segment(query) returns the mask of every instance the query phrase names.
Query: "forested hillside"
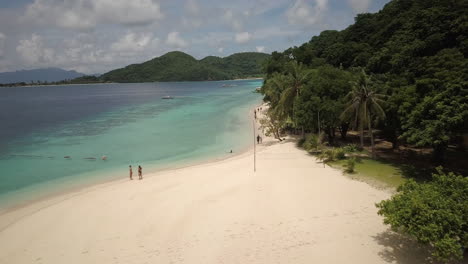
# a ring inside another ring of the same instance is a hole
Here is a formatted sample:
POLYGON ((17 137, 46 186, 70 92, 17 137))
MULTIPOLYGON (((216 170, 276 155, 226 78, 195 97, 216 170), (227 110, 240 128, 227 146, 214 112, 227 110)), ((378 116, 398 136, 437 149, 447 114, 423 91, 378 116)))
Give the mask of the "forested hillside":
POLYGON ((205 58, 201 60, 197 60, 191 56, 182 52, 174 51, 140 64, 133 64, 121 69, 117 69, 104 74, 99 78, 103 81, 122 82, 141 82, 164 81, 191 81, 214 80, 221 80, 259 76, 262 74, 261 67, 262 62, 270 56, 268 54, 251 52, 247 53, 239 53, 223 58, 211 56, 205 58))
MULTIPOLYGON (((274 52, 265 67, 265 71, 268 77, 264 90, 267 100, 271 93, 281 93, 288 85, 278 87, 274 84, 282 78, 294 79, 298 69, 308 77, 293 85, 298 89, 297 98, 286 101, 288 94, 283 94, 284 100, 272 103, 285 115, 292 118, 294 125, 308 129, 317 129, 317 112, 322 111, 322 122, 330 138, 334 136, 333 130, 355 125, 359 126, 360 121, 340 118, 349 101, 345 97, 352 89, 352 83, 359 82, 362 69, 367 76, 369 87, 379 94, 385 95, 384 102, 380 105, 385 111, 385 116, 378 115, 376 111, 371 112, 368 123, 383 131, 386 139, 390 140, 396 148, 399 143, 406 143, 421 147, 432 147, 434 151, 434 158, 439 161, 443 160, 446 149, 449 144, 461 145, 462 135, 468 133, 468 33, 468 1, 448 0, 393 0, 376 14, 360 14, 355 19, 355 23, 343 31, 325 31, 299 47, 294 47, 282 52, 274 52)), ((367 129, 368 124, 361 124, 367 129)))

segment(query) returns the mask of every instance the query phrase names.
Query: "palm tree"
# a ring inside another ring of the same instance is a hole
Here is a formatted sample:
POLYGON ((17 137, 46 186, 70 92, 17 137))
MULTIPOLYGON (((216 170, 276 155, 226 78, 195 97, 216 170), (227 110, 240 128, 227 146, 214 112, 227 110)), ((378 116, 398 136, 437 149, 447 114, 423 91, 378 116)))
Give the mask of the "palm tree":
MULTIPOLYGON (((294 116, 294 100, 300 96, 301 90, 304 85, 310 77, 311 72, 306 69, 303 64, 296 61, 292 61, 288 66, 288 70, 287 79, 283 81, 285 81, 285 90, 282 92, 281 97, 279 102, 279 106, 282 111, 288 115, 292 113, 292 116, 294 116)), ((296 127, 296 123, 294 120, 294 124, 296 127)))
POLYGON ((375 149, 372 126, 372 118, 374 114, 382 118, 386 116, 380 104, 383 102, 384 95, 378 94, 370 88, 370 81, 363 69, 358 81, 353 83, 352 91, 345 97, 348 101, 347 106, 341 116, 342 119, 346 119, 354 116, 354 125, 360 129, 360 138, 361 148, 364 144, 364 126, 367 125, 370 133, 372 150, 372 157, 375 158, 375 149))
POLYGON ((274 107, 278 106, 279 103, 283 92, 286 88, 287 84, 289 80, 287 76, 279 73, 274 73, 271 78, 268 78, 261 91, 265 96, 265 100, 270 102, 270 104, 274 107))

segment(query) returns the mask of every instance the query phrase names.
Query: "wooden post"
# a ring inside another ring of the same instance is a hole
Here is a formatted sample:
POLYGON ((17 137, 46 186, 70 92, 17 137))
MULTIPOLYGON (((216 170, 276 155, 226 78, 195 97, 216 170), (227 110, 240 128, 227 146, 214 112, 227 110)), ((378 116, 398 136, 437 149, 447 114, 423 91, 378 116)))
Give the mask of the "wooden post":
POLYGON ((256 172, 256 144, 255 129, 256 128, 255 123, 255 119, 253 119, 253 130, 254 146, 254 172, 256 172))

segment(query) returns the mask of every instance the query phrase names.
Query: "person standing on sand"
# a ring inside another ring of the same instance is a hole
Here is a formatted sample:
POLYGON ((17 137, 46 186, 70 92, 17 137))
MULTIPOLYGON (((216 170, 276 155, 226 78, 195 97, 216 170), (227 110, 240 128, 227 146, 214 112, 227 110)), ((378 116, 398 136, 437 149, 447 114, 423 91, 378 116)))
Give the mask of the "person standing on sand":
POLYGON ((143 179, 142 172, 142 168, 139 164, 138 169, 139 180, 143 179))
POLYGON ((261 136, 257 135, 257 144, 261 143, 260 142, 260 137, 261 136))
POLYGON ((257 114, 255 113, 257 113, 255 109, 254 112, 254 118, 257 119, 257 114))
POLYGON ((133 166, 129 165, 129 172, 130 180, 133 180, 133 172, 132 167, 133 166))

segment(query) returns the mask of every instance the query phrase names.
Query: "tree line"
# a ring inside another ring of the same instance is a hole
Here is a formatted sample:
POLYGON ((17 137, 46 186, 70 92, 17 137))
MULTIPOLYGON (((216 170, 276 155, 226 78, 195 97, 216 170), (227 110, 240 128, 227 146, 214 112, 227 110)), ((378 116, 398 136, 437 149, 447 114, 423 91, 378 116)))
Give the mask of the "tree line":
POLYGON ((468 9, 466 1, 394 0, 389 3, 378 13, 357 15, 354 24, 341 31, 325 31, 298 47, 293 47, 281 52, 274 52, 264 65, 265 81, 261 91, 271 106, 271 115, 283 121, 287 127, 297 130, 316 131, 320 128, 327 136, 328 142, 333 143, 337 132, 344 138, 350 128, 359 129, 363 141, 363 130, 367 130, 372 141, 373 129, 381 131, 384 138, 392 143, 394 148, 403 143, 415 146, 432 148, 434 161, 443 163, 448 145, 461 145, 460 137, 468 134, 468 39, 468 9))

